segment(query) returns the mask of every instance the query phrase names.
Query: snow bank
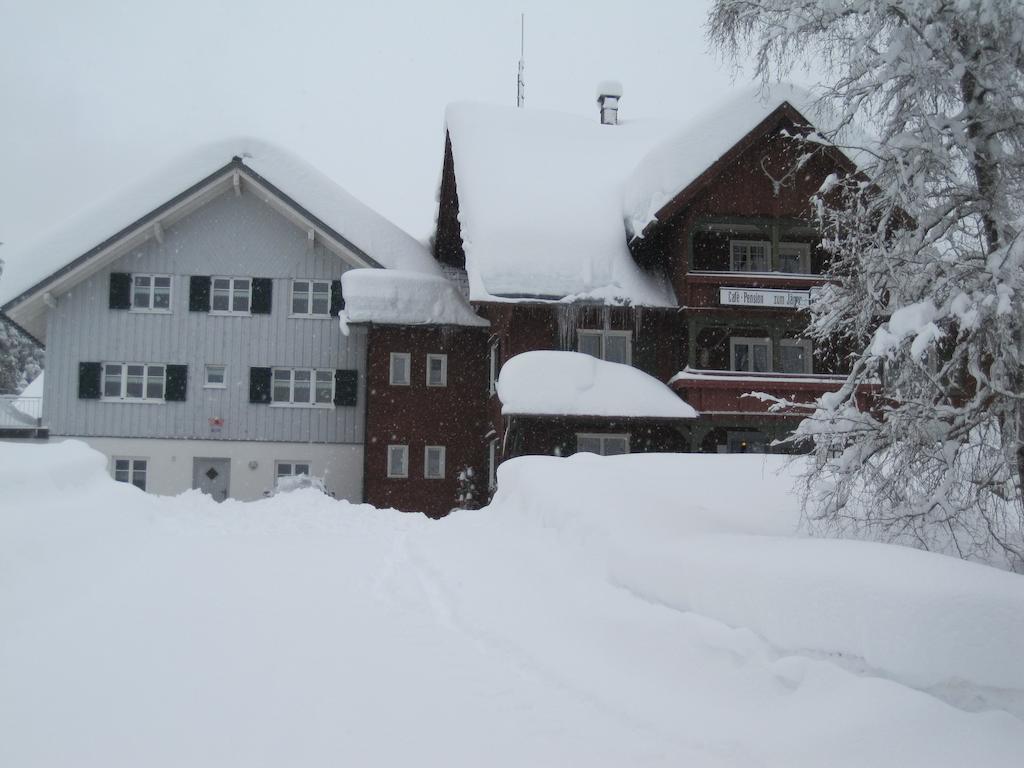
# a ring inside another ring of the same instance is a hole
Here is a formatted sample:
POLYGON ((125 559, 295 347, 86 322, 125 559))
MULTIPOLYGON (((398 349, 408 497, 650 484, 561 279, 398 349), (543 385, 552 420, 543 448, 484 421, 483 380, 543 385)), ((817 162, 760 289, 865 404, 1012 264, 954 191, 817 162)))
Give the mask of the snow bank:
POLYGON ((629 365, 604 361, 582 353, 563 351, 531 351, 514 356, 503 365, 496 387, 504 415, 524 414, 541 415, 602 416, 691 419, 697 416, 697 412, 668 387, 653 377, 629 365))
POLYGON ((490 323, 477 315, 452 282, 442 276, 396 270, 357 269, 347 271, 342 278, 345 305, 342 320, 347 323, 366 322, 403 325, 430 324, 487 327, 490 323))
POLYGON ((596 113, 590 118, 537 110, 461 103, 447 107, 446 122, 452 148, 459 201, 461 231, 472 300, 488 300, 497 297, 539 297, 557 300, 569 296, 593 296, 609 302, 656 306, 676 306, 670 285, 638 268, 628 249, 622 223, 623 182, 640 158, 672 129, 668 123, 623 121, 615 127, 601 126, 596 113))
POLYGON ((228 163, 236 156, 242 157, 244 164, 385 267, 434 273, 438 272, 435 262, 422 244, 361 202, 303 160, 271 144, 251 138, 235 138, 205 145, 160 168, 143 167, 138 183, 101 201, 52 232, 5 255, 4 279, 0 283, 0 306, 228 163))
POLYGON ((903 612, 962 640, 960 667, 985 676, 1002 664, 1007 684, 1018 678, 1019 650, 1006 656, 1007 608, 1018 606, 1019 578, 891 547, 788 538, 797 521, 776 456, 640 456, 519 459, 502 466, 500 498, 489 508, 457 513, 441 521, 337 501, 313 490, 298 490, 253 503, 215 502, 197 492, 160 498, 110 480, 103 457, 75 442, 41 445, 0 444, 0 765, 65 767, 253 765, 648 766, 840 766, 1017 767, 1024 745, 1022 692, 1007 688, 998 696, 969 678, 941 696, 909 687, 888 671, 856 665, 823 645, 851 611, 872 618, 869 627, 852 627, 850 646, 871 639, 881 659, 916 653, 937 670, 936 651, 953 645, 935 634, 898 635, 903 612), (949 621, 936 624, 942 601, 949 621))
POLYGON ((796 86, 780 83, 763 92, 759 86, 748 87, 719 105, 695 114, 690 122, 651 150, 638 163, 624 184, 624 211, 627 233, 632 238, 642 234, 646 226, 654 220, 658 211, 784 102, 789 102, 820 130, 829 128, 810 93, 796 86))

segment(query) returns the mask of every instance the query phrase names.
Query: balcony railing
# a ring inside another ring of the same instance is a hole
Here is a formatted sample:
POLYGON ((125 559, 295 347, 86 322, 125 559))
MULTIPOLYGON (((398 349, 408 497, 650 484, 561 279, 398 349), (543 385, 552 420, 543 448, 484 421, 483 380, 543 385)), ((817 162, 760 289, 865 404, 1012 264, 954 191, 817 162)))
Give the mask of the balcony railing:
POLYGON ((41 397, 27 397, 16 395, 0 395, 0 430, 30 430, 42 428, 43 405, 41 397))
POLYGON ((687 402, 702 414, 766 415, 781 416, 794 415, 786 412, 769 412, 770 403, 747 395, 754 392, 761 392, 797 403, 809 404, 826 392, 838 390, 846 379, 846 375, 735 371, 727 370, 695 369, 687 367, 674 376, 669 383, 687 402))

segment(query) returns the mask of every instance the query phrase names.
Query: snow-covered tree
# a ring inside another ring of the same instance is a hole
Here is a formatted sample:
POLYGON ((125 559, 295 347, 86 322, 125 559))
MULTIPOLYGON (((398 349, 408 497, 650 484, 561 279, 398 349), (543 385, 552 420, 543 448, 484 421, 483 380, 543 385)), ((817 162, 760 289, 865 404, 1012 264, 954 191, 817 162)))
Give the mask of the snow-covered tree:
POLYGON ((836 141, 853 127, 866 128, 877 140, 856 148, 862 175, 831 178, 811 205, 832 255, 831 282, 813 308, 809 333, 822 345, 840 339, 857 349, 845 387, 823 398, 797 431, 799 437, 815 439, 821 458, 808 483, 807 513, 827 526, 865 530, 929 548, 952 548, 964 557, 997 558, 1023 570, 1021 483, 1024 455, 1024 240, 1024 2, 1007 0, 716 0, 708 21, 709 41, 737 63, 749 63, 767 85, 800 65, 820 74, 822 103, 839 116, 837 129, 824 137, 836 141), (865 386, 876 389, 871 408, 863 409, 865 386))
MULTIPOLYGON (((41 372, 43 364, 43 351, 4 316, 0 313, 0 394, 18 394, 41 372)), ((3 260, 0 258, 0 278, 3 271, 3 260)))

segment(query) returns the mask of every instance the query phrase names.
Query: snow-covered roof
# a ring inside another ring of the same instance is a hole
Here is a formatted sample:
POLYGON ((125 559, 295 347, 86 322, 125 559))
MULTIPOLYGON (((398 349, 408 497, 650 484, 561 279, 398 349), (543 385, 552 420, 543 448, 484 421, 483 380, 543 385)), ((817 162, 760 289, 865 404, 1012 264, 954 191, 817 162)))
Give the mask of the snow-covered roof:
POLYGON ((562 351, 530 351, 512 357, 502 367, 496 387, 504 415, 547 415, 690 419, 698 416, 697 412, 666 385, 650 375, 628 365, 604 361, 582 353, 562 351))
POLYGON ((662 207, 693 182, 710 166, 725 154, 763 120, 784 103, 788 103, 813 123, 818 130, 829 129, 828 119, 812 94, 797 86, 781 83, 766 89, 755 86, 744 88, 721 103, 698 113, 685 125, 650 150, 636 165, 624 183, 624 217, 629 238, 641 235, 662 207))
POLYGON ((476 315, 471 306, 459 292, 456 285, 445 277, 401 270, 353 269, 343 274, 342 280, 345 308, 340 315, 343 323, 369 322, 382 324, 415 325, 431 324, 488 327, 490 322, 476 315))
POLYGON ((149 169, 137 183, 100 202, 40 239, 4 253, 5 269, 0 285, 0 306, 6 303, 228 164, 237 156, 241 163, 382 266, 437 274, 438 269, 425 246, 355 198, 322 173, 288 152, 265 142, 246 138, 238 138, 205 145, 158 170, 149 169))
POLYGON ((629 251, 623 224, 623 183, 638 161, 675 127, 670 123, 626 120, 615 126, 600 125, 596 112, 591 118, 539 110, 461 103, 447 107, 446 122, 451 142, 459 204, 459 219, 472 300, 493 300, 511 297, 567 299, 576 297, 653 306, 676 306, 670 285, 640 269, 629 251))

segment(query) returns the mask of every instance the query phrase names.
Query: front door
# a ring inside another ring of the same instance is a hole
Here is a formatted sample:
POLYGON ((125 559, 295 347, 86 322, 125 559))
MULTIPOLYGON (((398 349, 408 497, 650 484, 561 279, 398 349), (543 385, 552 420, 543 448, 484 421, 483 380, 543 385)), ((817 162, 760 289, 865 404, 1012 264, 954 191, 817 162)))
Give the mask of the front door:
POLYGON ((230 469, 230 458, 194 458, 193 487, 211 496, 218 502, 225 500, 229 493, 230 469))

